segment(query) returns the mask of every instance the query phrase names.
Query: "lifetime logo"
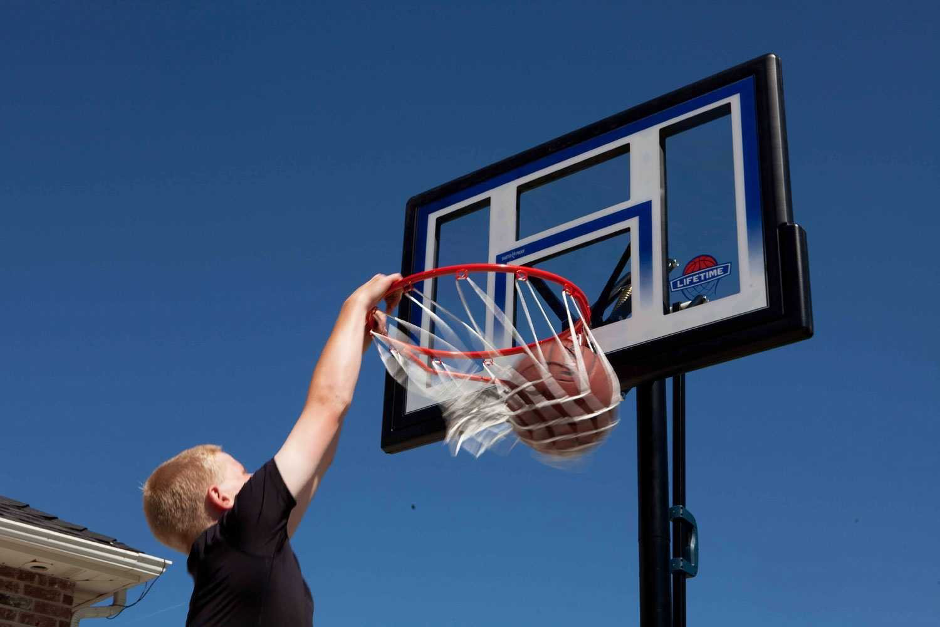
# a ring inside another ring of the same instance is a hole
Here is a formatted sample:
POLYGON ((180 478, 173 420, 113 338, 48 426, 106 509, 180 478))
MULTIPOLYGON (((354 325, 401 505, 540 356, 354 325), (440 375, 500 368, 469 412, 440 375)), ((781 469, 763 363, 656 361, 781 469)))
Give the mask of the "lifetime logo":
POLYGON ((715 265, 691 272, 670 281, 670 287, 672 292, 681 291, 699 285, 710 283, 716 281, 729 275, 731 271, 731 263, 723 263, 725 264, 715 265))

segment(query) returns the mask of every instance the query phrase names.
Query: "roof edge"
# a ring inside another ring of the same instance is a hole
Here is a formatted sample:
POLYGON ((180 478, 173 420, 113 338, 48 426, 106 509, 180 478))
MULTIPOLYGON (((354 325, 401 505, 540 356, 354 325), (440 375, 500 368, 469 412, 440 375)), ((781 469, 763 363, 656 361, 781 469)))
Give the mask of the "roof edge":
POLYGON ((172 562, 155 556, 118 548, 24 523, 0 518, 0 545, 8 544, 12 548, 26 548, 33 552, 45 554, 49 558, 65 562, 72 565, 122 577, 137 583, 142 583, 160 576, 172 562))

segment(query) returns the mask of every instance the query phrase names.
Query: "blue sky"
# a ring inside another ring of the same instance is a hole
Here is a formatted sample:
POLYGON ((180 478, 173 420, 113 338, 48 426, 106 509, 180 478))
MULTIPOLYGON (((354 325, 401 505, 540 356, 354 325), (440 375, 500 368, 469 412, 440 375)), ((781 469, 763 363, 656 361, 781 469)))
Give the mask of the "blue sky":
MULTIPOLYGON (((151 540, 141 513, 139 485, 157 463, 193 443, 218 442, 249 467, 259 466, 276 451, 301 407, 312 367, 344 297, 373 273, 399 270, 405 202, 412 194, 768 51, 783 58, 794 212, 809 237, 816 335, 812 340, 694 373, 688 377, 688 504, 701 525, 701 571, 687 586, 690 623, 734 625, 937 625, 938 314, 936 310, 938 242, 938 12, 936 3, 632 3, 581 2, 489 3, 181 3, 4 3, 0 8, 0 356, 0 492, 176 562, 146 599, 114 622, 142 627, 182 624, 191 584, 182 558, 151 540)), ((369 353, 336 460, 293 543, 315 597, 319 625, 635 625, 638 615, 636 461, 633 392, 622 408, 622 424, 583 471, 569 474, 541 465, 520 449, 505 457, 451 459, 442 445, 389 456, 379 451, 382 365, 369 353)))

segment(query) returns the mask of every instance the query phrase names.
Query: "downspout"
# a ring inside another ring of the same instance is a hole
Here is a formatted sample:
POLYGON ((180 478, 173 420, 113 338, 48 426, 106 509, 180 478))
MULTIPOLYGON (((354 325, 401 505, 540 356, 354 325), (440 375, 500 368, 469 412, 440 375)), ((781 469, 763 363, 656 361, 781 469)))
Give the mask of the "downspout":
POLYGON ((115 616, 125 608, 127 592, 123 589, 118 591, 113 595, 112 604, 108 606, 104 606, 88 607, 77 610, 72 616, 70 627, 78 627, 80 621, 85 618, 109 618, 115 616))

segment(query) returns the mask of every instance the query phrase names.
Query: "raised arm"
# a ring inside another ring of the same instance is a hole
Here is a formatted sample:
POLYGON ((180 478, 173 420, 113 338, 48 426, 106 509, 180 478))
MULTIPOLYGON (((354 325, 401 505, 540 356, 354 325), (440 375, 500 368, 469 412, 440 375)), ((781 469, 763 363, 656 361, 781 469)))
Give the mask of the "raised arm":
MULTIPOLYGON (((275 456, 275 462, 284 481, 297 503, 290 516, 288 527, 289 536, 295 531, 334 456, 343 419, 352 399, 359 373, 363 354, 368 347, 370 338, 366 327, 367 315, 378 304, 393 282, 401 278, 399 274, 387 275, 378 274, 355 291, 344 303, 334 327, 315 368, 304 409, 282 447, 275 456)), ((386 311, 390 311, 398 302, 387 302, 386 311)))

